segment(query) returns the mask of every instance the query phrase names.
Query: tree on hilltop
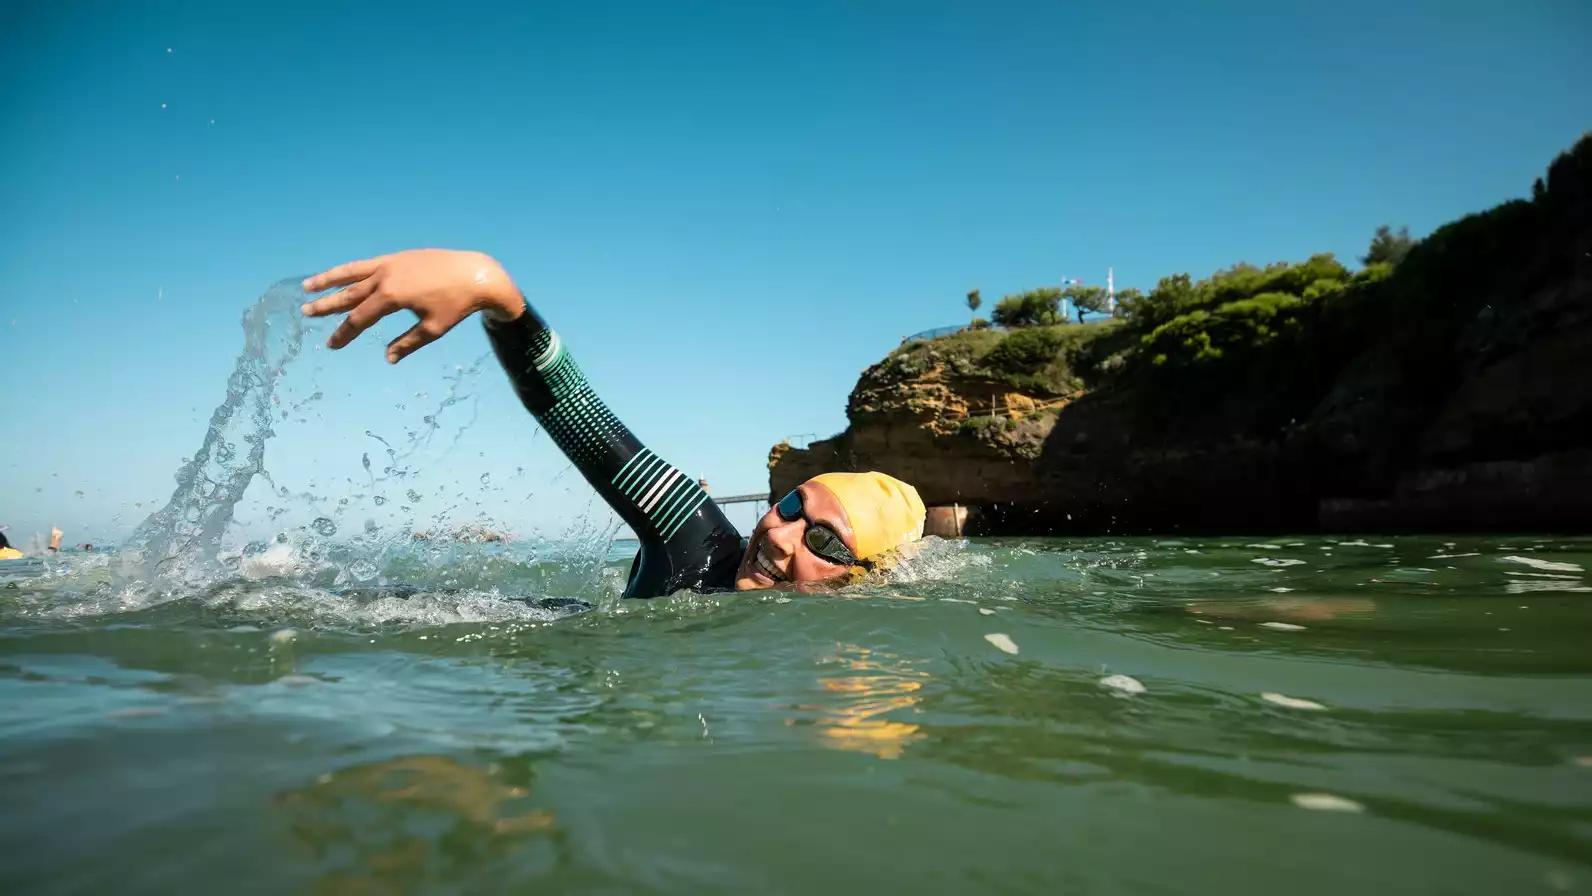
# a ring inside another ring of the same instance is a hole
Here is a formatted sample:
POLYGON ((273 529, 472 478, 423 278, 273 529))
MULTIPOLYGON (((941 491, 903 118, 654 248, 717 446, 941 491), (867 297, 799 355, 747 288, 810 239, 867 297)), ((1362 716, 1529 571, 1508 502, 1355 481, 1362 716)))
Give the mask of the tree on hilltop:
POLYGON ((1071 302, 1078 316, 1079 324, 1083 323, 1085 312, 1105 313, 1107 309, 1108 293, 1104 287, 1079 284, 1070 285, 1062 294, 1071 302))
POLYGON ((1142 291, 1136 288, 1125 288, 1116 292, 1115 300, 1119 313, 1130 316, 1134 313, 1134 308, 1145 300, 1145 296, 1142 291))
POLYGON ((1395 233, 1388 224, 1378 227, 1371 241, 1367 253, 1361 259, 1366 266, 1383 263, 1395 266, 1401 262, 1415 244, 1415 240, 1410 235, 1407 227, 1402 227, 1395 233))
POLYGON ((1042 287, 1017 294, 1005 296, 996 304, 992 317, 996 324, 1010 328, 1060 323, 1059 306, 1063 291, 1055 287, 1042 287))
POLYGON ((975 288, 966 294, 966 303, 968 308, 973 315, 976 321, 976 312, 982 305, 980 290, 975 288))

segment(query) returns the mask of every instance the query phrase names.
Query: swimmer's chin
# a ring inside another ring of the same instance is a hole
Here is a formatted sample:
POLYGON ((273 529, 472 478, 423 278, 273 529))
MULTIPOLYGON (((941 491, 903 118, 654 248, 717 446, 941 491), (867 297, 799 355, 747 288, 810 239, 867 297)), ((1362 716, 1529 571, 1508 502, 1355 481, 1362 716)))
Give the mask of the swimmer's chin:
POLYGON ((736 591, 777 590, 802 593, 825 593, 833 591, 847 583, 848 577, 846 573, 832 578, 798 581, 793 581, 772 578, 754 567, 750 569, 743 569, 738 572, 733 586, 736 591))
POLYGON ((753 558, 757 546, 753 545, 745 554, 736 575, 734 582, 735 591, 767 590, 778 587, 789 583, 771 576, 759 569, 753 558))
POLYGON ((744 570, 738 573, 734 583, 735 591, 767 590, 790 585, 792 583, 774 579, 755 569, 748 571, 744 570))
POLYGON ((766 590, 778 586, 782 582, 759 569, 754 559, 757 551, 761 548, 760 532, 754 532, 743 554, 734 579, 734 590, 739 591, 766 590))

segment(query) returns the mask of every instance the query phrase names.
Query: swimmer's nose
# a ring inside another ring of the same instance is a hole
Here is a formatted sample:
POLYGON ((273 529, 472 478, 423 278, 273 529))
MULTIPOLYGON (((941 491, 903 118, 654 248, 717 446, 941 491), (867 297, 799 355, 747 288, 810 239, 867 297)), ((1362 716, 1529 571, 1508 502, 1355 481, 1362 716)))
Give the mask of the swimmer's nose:
POLYGON ((765 534, 765 541, 768 546, 768 552, 771 559, 783 563, 793 557, 796 551, 796 545, 800 537, 801 522, 793 521, 768 529, 765 534))

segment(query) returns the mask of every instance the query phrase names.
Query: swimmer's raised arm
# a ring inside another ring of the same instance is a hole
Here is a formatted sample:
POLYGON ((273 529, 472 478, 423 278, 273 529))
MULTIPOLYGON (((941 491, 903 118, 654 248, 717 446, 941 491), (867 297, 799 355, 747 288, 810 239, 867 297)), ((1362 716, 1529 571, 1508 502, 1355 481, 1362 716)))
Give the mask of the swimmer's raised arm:
POLYGON ((526 310, 524 298, 501 265, 485 253, 436 249, 417 249, 345 263, 305 279, 302 287, 309 293, 342 286, 342 290, 304 304, 302 312, 313 317, 349 312, 326 343, 332 349, 342 349, 380 319, 398 310, 411 310, 420 320, 388 345, 386 358, 392 364, 439 338, 472 313, 480 311, 490 319, 508 322, 526 310))
POLYGON ((412 311, 420 321, 387 346, 387 361, 394 363, 440 337, 477 310, 484 314, 489 341, 523 404, 540 422, 562 451, 642 542, 625 596, 652 597, 685 588, 712 589, 732 587, 743 554, 740 536, 695 480, 647 450, 596 395, 555 332, 526 301, 500 264, 486 254, 423 248, 343 264, 304 280, 306 292, 342 287, 340 291, 304 304, 302 313, 316 317, 348 312, 326 344, 335 350, 344 347, 381 318, 401 309, 412 311))

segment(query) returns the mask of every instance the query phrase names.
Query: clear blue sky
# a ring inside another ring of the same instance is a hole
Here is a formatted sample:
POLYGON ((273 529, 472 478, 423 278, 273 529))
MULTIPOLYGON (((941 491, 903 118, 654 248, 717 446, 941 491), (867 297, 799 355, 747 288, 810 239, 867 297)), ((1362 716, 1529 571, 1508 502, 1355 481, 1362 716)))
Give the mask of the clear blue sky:
MULTIPOLYGON (((992 297, 1068 277, 1149 287, 1160 275, 1333 251, 1352 259, 1378 223, 1408 224, 1416 233, 1526 191, 1551 158, 1592 124, 1592 5, 1445 1, 1428 3, 502 3, 6 3, 0 14, 0 516, 16 536, 60 522, 70 539, 118 537, 168 496, 178 459, 196 448, 240 346, 239 314, 270 282, 359 256, 425 244, 484 249, 498 256, 559 329, 601 393, 646 443, 722 492, 763 489, 768 445, 789 434, 838 432, 856 375, 910 332, 960 321, 968 288, 992 297)), ((357 469, 364 429, 390 436, 416 424, 419 406, 396 406, 487 349, 473 324, 393 370, 381 362, 381 345, 408 324, 397 322, 339 355, 317 352, 289 376, 292 393, 327 392, 320 421, 273 439, 267 464, 297 488, 317 470, 357 469)), ((473 382, 479 415, 459 450, 433 461, 429 474, 465 484, 523 466, 516 488, 496 494, 502 519, 556 535, 587 499, 490 367, 473 382)))

